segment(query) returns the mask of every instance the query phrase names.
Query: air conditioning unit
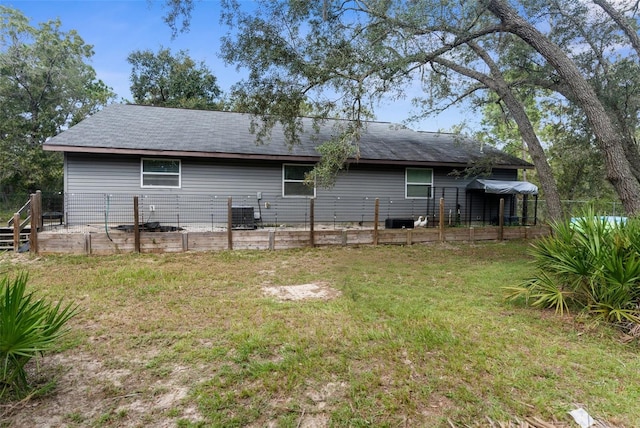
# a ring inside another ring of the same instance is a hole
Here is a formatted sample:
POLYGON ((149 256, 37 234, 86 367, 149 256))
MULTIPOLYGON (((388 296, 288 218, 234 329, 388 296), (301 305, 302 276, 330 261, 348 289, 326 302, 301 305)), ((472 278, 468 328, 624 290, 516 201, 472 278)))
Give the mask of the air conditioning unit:
POLYGON ((414 228, 414 220, 411 218, 387 218, 385 221, 385 229, 410 229, 414 228))
POLYGON ((232 213, 232 222, 231 220, 232 229, 237 230, 251 230, 256 229, 256 225, 254 213, 254 207, 241 206, 231 207, 232 213))

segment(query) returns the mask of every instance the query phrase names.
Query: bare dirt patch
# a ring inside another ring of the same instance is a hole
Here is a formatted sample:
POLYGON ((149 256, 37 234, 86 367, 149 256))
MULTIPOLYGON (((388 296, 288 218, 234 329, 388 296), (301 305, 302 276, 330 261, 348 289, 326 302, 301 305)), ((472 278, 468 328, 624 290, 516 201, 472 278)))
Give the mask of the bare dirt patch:
POLYGON ((29 253, 18 253, 7 251, 0 254, 0 263, 6 263, 13 266, 18 266, 34 264, 42 260, 38 257, 36 257, 29 253))
POLYGON ((32 397, 8 406, 0 407, 0 426, 9 426, 18 428, 45 427, 62 427, 91 426, 103 424, 108 426, 131 427, 149 426, 154 427, 174 427, 179 419, 197 422, 203 420, 196 407, 185 404, 189 389, 187 369, 177 366, 168 374, 159 379, 141 375, 141 369, 135 366, 143 363, 127 363, 131 368, 112 368, 90 355, 83 353, 74 353, 73 355, 59 354, 50 356, 39 362, 38 375, 45 381, 56 380, 56 386, 52 392, 42 397, 32 397))
POLYGON ((329 300, 340 296, 341 292, 329 286, 329 284, 325 282, 316 282, 312 283, 298 285, 278 286, 271 286, 263 287, 262 289, 265 295, 274 297, 280 301, 320 300, 329 300))

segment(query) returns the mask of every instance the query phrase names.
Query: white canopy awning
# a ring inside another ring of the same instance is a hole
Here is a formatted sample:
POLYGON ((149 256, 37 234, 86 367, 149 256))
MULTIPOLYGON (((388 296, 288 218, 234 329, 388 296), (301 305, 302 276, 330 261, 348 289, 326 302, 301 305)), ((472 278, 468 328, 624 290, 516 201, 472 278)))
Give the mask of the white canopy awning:
POLYGON ((531 183, 524 181, 506 181, 500 180, 476 179, 467 185, 467 190, 484 190, 485 193, 502 194, 525 194, 538 195, 538 187, 531 183))

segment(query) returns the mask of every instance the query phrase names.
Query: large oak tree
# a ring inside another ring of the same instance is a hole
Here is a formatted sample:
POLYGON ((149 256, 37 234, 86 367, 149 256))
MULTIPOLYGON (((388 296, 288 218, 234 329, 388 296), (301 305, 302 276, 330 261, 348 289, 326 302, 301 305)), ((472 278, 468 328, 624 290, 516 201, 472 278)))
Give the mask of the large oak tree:
POLYGON ((131 91, 136 104, 171 107, 202 109, 219 109, 223 106, 220 97, 222 92, 217 83, 217 79, 203 62, 196 62, 189 55, 187 51, 180 51, 173 55, 169 49, 162 48, 156 53, 150 50, 135 51, 129 54, 127 60, 132 65, 131 77, 131 91))
POLYGON ((0 5, 0 191, 62 190, 62 159, 59 153, 43 152, 42 145, 46 140, 91 114, 111 100, 114 96, 110 89, 96 77, 95 71, 88 63, 93 54, 92 46, 86 44, 76 31, 63 32, 59 20, 49 21, 34 27, 24 15, 17 10, 0 5))
MULTIPOLYGON (((414 97, 419 105, 418 117, 468 99, 483 100, 496 96, 516 123, 533 159, 546 195, 553 203, 552 218, 561 215, 554 176, 523 103, 528 99, 548 96, 549 90, 583 115, 603 162, 607 177, 630 215, 640 215, 640 157, 634 138, 638 113, 632 98, 618 97, 618 92, 634 88, 624 80, 638 75, 638 59, 613 50, 622 44, 636 48, 637 19, 632 8, 616 7, 604 0, 566 2, 534 0, 523 1, 491 0, 459 1, 425 0, 403 1, 385 0, 319 1, 265 1, 248 11, 235 1, 227 0, 223 20, 232 28, 223 43, 223 56, 226 61, 249 69, 249 77, 236 87, 249 109, 260 118, 263 126, 262 137, 277 119, 286 126, 293 142, 299 131, 299 106, 306 102, 322 117, 339 116, 354 120, 356 126, 332 143, 345 150, 329 150, 327 154, 357 154, 359 127, 366 112, 374 111, 379 102, 392 102, 395 97, 414 97), (579 31, 596 23, 594 31, 579 31), (593 19, 594 9, 605 12, 593 19)), ((174 18, 190 11, 194 4, 191 0, 167 0, 169 22, 179 31, 174 18)))

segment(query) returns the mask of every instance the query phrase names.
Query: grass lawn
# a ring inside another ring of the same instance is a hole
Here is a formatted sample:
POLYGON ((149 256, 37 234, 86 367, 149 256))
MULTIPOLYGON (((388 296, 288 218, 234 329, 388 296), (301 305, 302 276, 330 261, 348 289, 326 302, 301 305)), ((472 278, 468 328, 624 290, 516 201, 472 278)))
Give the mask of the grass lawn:
POLYGON ((289 251, 248 251, 95 257, 35 257, 6 255, 0 258, 0 272, 29 271, 30 285, 41 297, 73 299, 84 310, 71 321, 72 330, 57 353, 45 355, 35 378, 42 382, 57 378, 54 390, 22 403, 0 403, 0 424, 21 427, 44 425, 77 427, 142 426, 286 427, 363 426, 483 426, 488 421, 510 421, 534 417, 563 426, 575 426, 567 412, 581 406, 594 417, 615 426, 640 427, 640 361, 637 342, 623 344, 617 331, 504 301, 501 287, 516 284, 531 273, 524 241, 504 243, 325 248, 289 251), (264 292, 265 287, 312 284, 336 291, 329 298, 280 301, 264 292))

